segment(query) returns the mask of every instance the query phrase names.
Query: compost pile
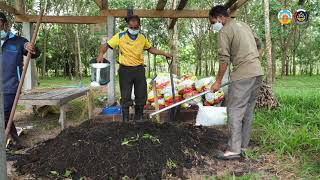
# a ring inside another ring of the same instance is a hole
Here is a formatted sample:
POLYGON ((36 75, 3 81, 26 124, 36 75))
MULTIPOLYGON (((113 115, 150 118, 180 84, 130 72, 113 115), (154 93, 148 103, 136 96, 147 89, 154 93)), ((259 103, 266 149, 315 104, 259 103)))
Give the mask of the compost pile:
POLYGON ((71 171, 72 178, 77 179, 81 177, 85 177, 95 179, 119 179, 123 177, 153 179, 159 179, 169 174, 170 176, 183 177, 183 169, 189 169, 196 166, 201 166, 205 163, 204 157, 212 157, 217 150, 221 150, 227 139, 223 133, 215 129, 203 127, 196 127, 192 125, 173 125, 168 123, 160 124, 147 123, 139 124, 124 124, 117 122, 98 124, 88 121, 77 127, 72 127, 64 130, 55 138, 39 144, 22 155, 18 159, 15 165, 19 174, 31 174, 37 177, 44 177, 53 178, 51 173, 58 174, 63 174, 67 171, 71 171))
POLYGON ((271 86, 268 86, 264 81, 260 88, 258 92, 257 103, 256 101, 256 106, 260 108, 264 108, 273 109, 279 106, 279 103, 275 96, 273 95, 271 86))

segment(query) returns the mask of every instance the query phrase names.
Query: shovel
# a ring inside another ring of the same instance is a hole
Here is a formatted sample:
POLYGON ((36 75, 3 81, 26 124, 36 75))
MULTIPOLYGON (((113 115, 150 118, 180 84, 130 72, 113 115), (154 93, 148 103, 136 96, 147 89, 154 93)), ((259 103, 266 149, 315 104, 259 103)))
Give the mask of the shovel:
MULTIPOLYGON (((207 91, 201 93, 197 95, 184 100, 179 102, 167 107, 153 113, 152 113, 149 115, 150 119, 154 116, 160 113, 165 111, 170 110, 177 107, 177 106, 181 106, 180 105, 190 101, 194 99, 202 96, 206 94, 211 92, 211 90, 207 90, 207 91)), ((232 82, 228 82, 223 84, 222 83, 221 88, 230 84, 232 82)))
MULTIPOLYGON (((175 89, 174 85, 172 69, 173 59, 171 58, 167 58, 167 61, 169 70, 171 86, 173 101, 174 104, 176 104, 175 89)), ((180 112, 180 106, 177 106, 169 110, 169 116, 170 122, 172 122, 176 120, 177 114, 181 113, 180 112)))

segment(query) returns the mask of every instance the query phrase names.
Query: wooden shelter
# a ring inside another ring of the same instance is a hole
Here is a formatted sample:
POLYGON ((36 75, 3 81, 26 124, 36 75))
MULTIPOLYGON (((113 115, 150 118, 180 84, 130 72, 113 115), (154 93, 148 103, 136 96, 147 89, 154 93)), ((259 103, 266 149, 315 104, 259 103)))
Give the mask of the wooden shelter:
MULTIPOLYGON (((95 0, 95 2, 100 9, 100 16, 44 16, 42 19, 42 23, 80 24, 90 24, 107 23, 107 35, 109 39, 115 34, 115 18, 122 18, 127 16, 127 9, 108 9, 108 0, 95 0)), ((139 16, 142 18, 167 18, 171 19, 168 28, 172 30, 179 18, 208 18, 208 10, 186 10, 185 8, 189 0, 180 0, 175 9, 165 9, 165 7, 168 2, 167 0, 158 0, 158 1, 154 9, 134 9, 134 14, 139 16)), ((0 2, 0 9, 7 12, 15 15, 15 21, 23 23, 23 36, 31 40, 32 23, 36 23, 38 16, 26 14, 24 0, 16 0, 15 7, 4 2, 0 2)), ((107 58, 111 61, 110 82, 108 85, 108 98, 109 102, 115 102, 115 65, 114 60, 115 56, 112 51, 108 51, 107 58)), ((31 60, 27 73, 25 84, 25 90, 32 90, 35 86, 35 62, 31 60)), ((225 5, 228 9, 229 13, 232 17, 236 16, 237 10, 249 0, 226 0, 225 5)), ((4 146, 1 144, 3 137, 3 131, 0 134, 0 179, 6 179, 6 170, 5 165, 6 163, 4 146)), ((1 130, 5 128, 1 124, 4 121, 0 120, 1 121, 0 125, 1 130)), ((3 114, 0 118, 3 119, 3 114)), ((2 98, 0 104, 2 104, 2 98)))
MULTIPOLYGON (((95 0, 95 2, 100 9, 100 16, 44 16, 42 19, 42 23, 50 23, 73 24, 96 24, 103 23, 107 22, 107 35, 109 39, 114 35, 115 31, 115 18, 122 18, 127 16, 127 9, 108 9, 108 0, 95 0)), ((167 18, 171 19, 168 28, 172 30, 179 18, 208 18, 208 10, 189 10, 185 9, 185 8, 189 0, 180 0, 176 8, 177 9, 165 9, 165 7, 168 2, 167 0, 158 0, 158 4, 155 4, 155 9, 134 9, 134 14, 139 16, 142 18, 167 18)), ((25 13, 25 6, 23 0, 16 0, 15 6, 10 6, 4 2, 0 2, 0 9, 6 11, 15 15, 15 21, 23 23, 23 36, 29 39, 31 38, 31 24, 37 22, 38 16, 34 15, 29 15, 25 13)), ((107 59, 111 60, 111 75, 110 77, 111 81, 108 86, 108 91, 109 101, 114 103, 115 99, 114 91, 115 93, 115 86, 114 82, 115 72, 114 55, 112 51, 108 51, 107 59)), ((32 90, 35 86, 35 66, 34 62, 31 62, 27 74, 25 85, 25 90, 32 90)), ((226 0, 225 5, 228 9, 231 16, 235 16, 238 9, 249 0, 226 0)))

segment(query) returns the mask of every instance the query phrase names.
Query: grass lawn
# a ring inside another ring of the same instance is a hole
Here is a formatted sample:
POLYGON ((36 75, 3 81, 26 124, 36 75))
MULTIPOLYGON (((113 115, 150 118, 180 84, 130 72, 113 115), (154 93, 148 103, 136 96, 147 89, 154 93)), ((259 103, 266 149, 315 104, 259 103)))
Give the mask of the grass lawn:
MULTIPOLYGON (((80 84, 80 80, 70 80, 69 78, 59 77, 47 77, 43 79, 39 79, 39 84, 40 82, 39 88, 60 88, 72 86, 79 86, 80 84)), ((88 87, 90 83, 90 77, 83 77, 83 78, 82 82, 83 86, 88 87)))
MULTIPOLYGON (((273 87, 274 93, 278 99, 281 105, 279 108, 271 111, 261 109, 256 111, 256 115, 253 127, 253 139, 259 143, 259 150, 248 153, 252 159, 262 154, 271 153, 276 154, 284 169, 295 173, 300 177, 306 179, 316 179, 320 178, 320 76, 298 76, 296 77, 287 77, 284 79, 277 79, 276 83, 273 87)), ((54 88, 66 86, 74 86, 79 85, 79 81, 73 81, 62 78, 47 78, 40 81, 40 88, 54 88)), ((259 175, 253 174, 249 174, 238 179, 258 179, 259 175)), ((88 86, 90 78, 85 77, 83 81, 84 86, 88 86)), ((234 177, 229 178, 234 180, 234 177)))
POLYGON ((269 152, 276 152, 278 158, 292 164, 287 164, 288 168, 292 169, 299 174, 300 177, 308 179, 316 178, 320 178, 320 76, 300 76, 298 77, 288 77, 284 79, 278 80, 273 89, 282 107, 272 111, 264 110, 258 110, 255 117, 253 138, 259 142, 261 148, 258 153, 269 152))

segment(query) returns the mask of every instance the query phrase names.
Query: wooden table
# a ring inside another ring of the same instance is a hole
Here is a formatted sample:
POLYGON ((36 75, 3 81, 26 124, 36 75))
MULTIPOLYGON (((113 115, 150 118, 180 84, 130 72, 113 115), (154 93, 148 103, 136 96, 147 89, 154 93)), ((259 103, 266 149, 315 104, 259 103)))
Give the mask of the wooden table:
POLYGON ((63 88, 65 89, 60 89, 50 90, 45 92, 33 93, 24 95, 20 97, 19 104, 25 105, 40 106, 51 105, 60 107, 60 114, 59 123, 61 124, 61 128, 64 129, 65 125, 66 113, 66 106, 68 102, 75 99, 86 95, 88 98, 88 105, 89 119, 91 119, 93 115, 93 110, 92 97, 90 93, 90 90, 86 88, 63 88))

